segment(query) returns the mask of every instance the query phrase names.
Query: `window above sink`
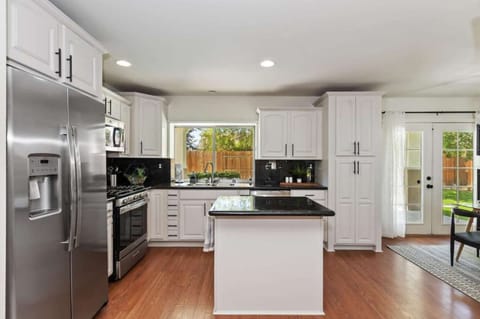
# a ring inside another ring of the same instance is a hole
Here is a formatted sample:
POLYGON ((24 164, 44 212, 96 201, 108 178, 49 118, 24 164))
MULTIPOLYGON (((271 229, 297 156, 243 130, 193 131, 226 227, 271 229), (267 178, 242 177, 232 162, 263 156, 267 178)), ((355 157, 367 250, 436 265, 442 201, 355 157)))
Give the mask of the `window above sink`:
POLYGON ((252 180, 254 175, 254 160, 255 126, 251 124, 234 125, 220 124, 188 124, 174 123, 171 131, 173 134, 173 153, 176 170, 175 177, 176 180, 181 179, 188 182, 191 176, 195 176, 194 181, 197 183, 212 183, 211 177, 214 177, 213 184, 224 184, 248 182, 252 180))

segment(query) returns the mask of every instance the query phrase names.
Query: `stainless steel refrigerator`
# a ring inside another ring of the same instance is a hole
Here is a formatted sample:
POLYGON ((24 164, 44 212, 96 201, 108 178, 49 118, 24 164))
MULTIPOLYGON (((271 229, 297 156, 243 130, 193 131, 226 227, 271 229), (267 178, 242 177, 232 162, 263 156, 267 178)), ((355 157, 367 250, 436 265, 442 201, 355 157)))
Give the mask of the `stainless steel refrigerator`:
POLYGON ((7 84, 7 117, 7 177, 8 187, 7 216, 7 318, 18 319, 30 318, 42 319, 91 318, 107 301, 108 286, 107 271, 106 178, 104 109, 103 104, 85 95, 49 80, 12 67, 8 65, 7 84))

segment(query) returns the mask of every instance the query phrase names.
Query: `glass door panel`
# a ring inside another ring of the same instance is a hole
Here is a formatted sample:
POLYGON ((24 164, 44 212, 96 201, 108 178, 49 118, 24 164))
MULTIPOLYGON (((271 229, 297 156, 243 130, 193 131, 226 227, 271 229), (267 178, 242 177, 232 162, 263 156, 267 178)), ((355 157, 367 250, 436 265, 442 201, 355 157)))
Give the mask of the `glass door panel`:
MULTIPOLYGON (((470 210, 473 204, 473 124, 459 124, 434 124, 434 146, 433 150, 434 158, 434 175, 437 187, 434 191, 434 203, 435 211, 432 228, 434 234, 448 234, 449 230, 451 211, 453 207, 459 207, 470 210)), ((463 219, 458 219, 456 224, 463 225, 467 222, 463 219)))
POLYGON ((431 191, 425 187, 427 177, 431 179, 431 146, 432 126, 429 124, 409 124, 406 128, 406 146, 405 181, 406 217, 406 230, 407 234, 429 234, 431 231, 431 191))

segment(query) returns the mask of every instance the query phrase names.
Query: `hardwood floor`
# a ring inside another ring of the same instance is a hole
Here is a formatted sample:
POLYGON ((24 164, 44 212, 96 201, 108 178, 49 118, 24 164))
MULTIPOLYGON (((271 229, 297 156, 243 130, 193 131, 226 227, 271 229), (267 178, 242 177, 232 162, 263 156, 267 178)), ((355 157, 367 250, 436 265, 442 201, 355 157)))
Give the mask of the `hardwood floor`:
MULTIPOLYGON (((461 293, 390 250, 385 245, 393 243, 413 243, 432 244, 447 243, 448 237, 411 237, 400 240, 384 240, 384 253, 357 251, 338 251, 334 253, 325 253, 324 300, 325 316, 281 316, 282 319, 319 318, 333 319, 338 318, 386 318, 390 319, 403 318, 433 318, 437 319, 452 318, 480 318, 480 303, 461 293)), ((98 315, 96 319, 138 319, 162 318, 203 319, 209 318, 226 319, 240 318, 244 319, 275 318, 279 316, 213 316, 213 253, 205 253, 199 248, 150 248, 146 256, 123 280, 110 284, 109 303, 98 315)))

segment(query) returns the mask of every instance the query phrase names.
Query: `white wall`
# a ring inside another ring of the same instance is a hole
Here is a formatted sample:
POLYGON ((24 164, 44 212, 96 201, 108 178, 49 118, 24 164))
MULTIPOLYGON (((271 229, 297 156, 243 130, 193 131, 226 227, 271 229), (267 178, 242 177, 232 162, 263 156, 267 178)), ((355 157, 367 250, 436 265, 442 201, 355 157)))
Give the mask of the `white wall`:
POLYGON ((0 317, 1 319, 5 318, 5 281, 6 243, 6 63, 5 65, 6 57, 6 0, 0 0, 0 22, 0 36, 0 56, 1 60, 0 65, 0 317))
POLYGON ((307 96, 281 96, 277 97, 271 96, 172 96, 168 98, 169 102, 168 111, 168 120, 171 122, 227 122, 242 123, 247 122, 252 123, 257 121, 256 108, 265 108, 306 107, 313 107, 313 104, 319 97, 307 96))
POLYGON ((386 111, 393 111, 395 110, 404 111, 475 111, 479 110, 480 104, 480 98, 476 97, 387 97, 383 99, 383 109, 386 111))

